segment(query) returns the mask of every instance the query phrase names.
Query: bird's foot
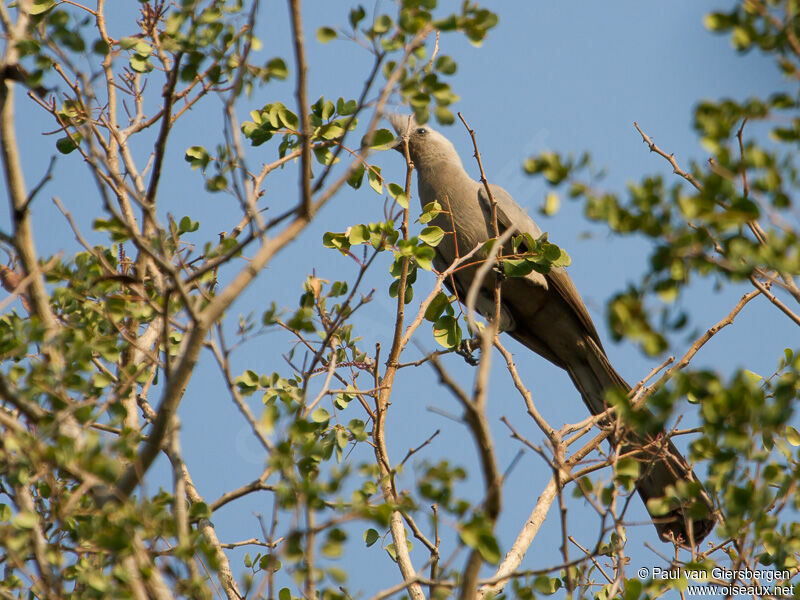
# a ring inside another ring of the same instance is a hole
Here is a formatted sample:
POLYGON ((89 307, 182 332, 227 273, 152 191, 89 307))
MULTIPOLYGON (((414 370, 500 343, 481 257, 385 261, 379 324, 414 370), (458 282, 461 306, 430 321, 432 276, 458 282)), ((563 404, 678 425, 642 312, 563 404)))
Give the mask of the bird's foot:
POLYGON ((492 269, 495 275, 500 281, 504 281, 507 277, 506 276, 504 265, 502 259, 498 259, 492 269))
POLYGON ((462 340, 455 351, 456 353, 464 358, 466 362, 472 366, 477 366, 479 361, 474 355, 475 350, 480 349, 480 338, 478 337, 462 340))

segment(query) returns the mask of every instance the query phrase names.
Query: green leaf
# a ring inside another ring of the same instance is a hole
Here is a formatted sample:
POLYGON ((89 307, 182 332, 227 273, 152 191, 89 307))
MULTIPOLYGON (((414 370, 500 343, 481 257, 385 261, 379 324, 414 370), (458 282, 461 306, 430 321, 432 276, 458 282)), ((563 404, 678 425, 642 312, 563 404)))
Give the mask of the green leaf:
POLYGON ((365 530, 363 537, 367 547, 369 547, 376 543, 380 536, 378 531, 372 528, 365 530))
POLYGON ((369 146, 378 149, 384 149, 383 146, 388 146, 394 143, 396 136, 388 129, 383 128, 375 131, 369 146))
POLYGON ((72 133, 72 137, 66 136, 61 138, 56 142, 56 146, 58 151, 63 154, 68 154, 72 152, 76 149, 82 138, 82 136, 76 132, 72 133))
POLYGON ((347 183, 354 189, 359 189, 363 180, 365 169, 364 165, 362 164, 355 169, 348 179, 347 183))
POLYGON ((453 61, 451 57, 446 55, 440 55, 437 59, 433 67, 438 71, 446 75, 451 75, 455 73, 457 69, 457 64, 453 61))
POLYGON ((796 447, 800 446, 800 433, 794 427, 786 425, 786 429, 785 434, 787 440, 792 446, 796 447))
POLYGON ((365 225, 361 224, 350 227, 347 233, 350 244, 355 245, 371 241, 370 240, 370 233, 369 228, 365 225))
POLYGON ((561 586, 561 580, 555 577, 551 578, 544 575, 538 575, 534 581, 533 588, 538 592, 544 595, 553 595, 561 586))
POLYGON ((344 135, 345 131, 344 128, 334 122, 323 126, 318 130, 317 135, 322 138, 326 140, 332 140, 340 138, 344 135))
POLYGON ((660 516, 667 515, 672 509, 672 504, 668 498, 651 498, 646 502, 648 512, 653 516, 660 516))
MULTIPOLYGON (((409 304, 413 299, 413 288, 410 283, 407 283, 404 295, 404 304, 409 304)), ((399 291, 399 280, 395 280, 390 286, 389 293, 390 297, 394 298, 398 297, 399 291)))
POLYGON ((417 108, 426 108, 430 102, 430 97, 428 93, 422 92, 416 92, 409 97, 409 102, 412 107, 417 108))
POLYGON ((316 33, 317 40, 321 43, 327 43, 337 38, 337 34, 336 30, 330 27, 320 27, 316 33))
POLYGON ((263 570, 270 570, 276 572, 281 569, 282 565, 281 561, 277 559, 274 555, 267 554, 262 557, 259 562, 259 567, 263 570))
POLYGON ((41 14, 51 9, 56 4, 56 0, 34 0, 32 4, 29 8, 29 14, 33 16, 41 14))
POLYGON ((521 259, 504 259, 502 262, 504 273, 507 277, 523 277, 534 271, 535 263, 531 260, 523 258, 521 259))
POLYGON ((395 562, 397 562, 397 556, 394 543, 390 543, 385 548, 391 559, 395 562))
POLYGON ((335 111, 335 107, 332 101, 326 100, 322 107, 321 114, 321 118, 324 120, 328 120, 334 115, 335 111))
POLYGON ((449 308, 448 314, 452 314, 453 310, 450 304, 448 296, 444 293, 440 291, 430 302, 425 312, 424 318, 431 322, 437 321, 444 311, 449 308))
MULTIPOLYGON (((397 556, 394 543, 390 543, 386 548, 387 553, 389 554, 393 561, 397 562, 397 556)), ((413 547, 412 542, 408 539, 406 539, 406 545, 410 553, 413 547)))
POLYGON ((427 204, 423 207, 423 211, 419 219, 420 223, 424 224, 429 222, 438 216, 443 210, 441 205, 436 200, 427 204))
POLYGON ((623 596, 623 600, 635 600, 639 599, 642 594, 644 586, 644 582, 638 579, 627 579, 625 582, 625 591, 623 596))
MULTIPOLYGON (((334 403, 337 409, 344 410, 349 403, 353 400, 354 396, 352 393, 340 393, 335 396, 334 403)), ((355 388, 349 385, 348 385, 346 390, 355 392, 355 388)))
POLYGON ((134 48, 136 54, 143 58, 147 58, 151 55, 153 50, 149 43, 143 41, 138 41, 134 48))
POLYGON ((338 249, 344 253, 350 249, 350 243, 347 235, 343 233, 326 232, 323 236, 323 245, 328 248, 338 249))
POLYGON ((375 20, 373 27, 373 31, 377 34, 382 34, 388 31, 392 24, 392 18, 388 15, 384 14, 377 17, 375 20))
POLYGON ((351 115, 356 112, 357 106, 357 102, 353 99, 346 101, 342 98, 338 98, 336 108, 337 113, 341 116, 347 116, 351 115))
POLYGON ((201 168, 205 169, 210 162, 211 158, 206 150, 203 146, 192 146, 185 152, 185 160, 190 163, 193 169, 201 168))
POLYGON ((278 322, 278 309, 276 304, 273 300, 269 309, 265 310, 262 316, 262 324, 265 326, 269 326, 274 324, 278 322))
POLYGON ((740 26, 734 26, 731 38, 731 42, 737 50, 743 50, 749 47, 753 40, 751 32, 748 28, 740 26))
POLYGON ((387 190, 390 196, 395 199, 400 206, 405 209, 409 207, 408 199, 402 187, 395 183, 388 183, 387 186, 387 190))
POLYGON ((0 522, 6 522, 11 519, 12 513, 11 508, 6 504, 0 504, 0 522))
POLYGON ((108 54, 110 49, 108 44, 102 39, 97 39, 94 43, 92 47, 92 52, 101 56, 104 56, 108 54))
POLYGON ((415 247, 413 252, 416 263, 423 269, 428 271, 432 270, 432 262, 435 256, 435 251, 433 247, 426 245, 420 245, 415 247))
MULTIPOLYGON (((313 152, 316 158, 320 164, 327 166, 333 162, 334 156, 330 148, 322 146, 317 147, 313 148, 313 152)), ((338 157, 335 161, 338 162, 338 157)))
POLYGON ((631 490, 640 472, 640 464, 636 459, 630 458, 623 458, 618 460, 614 467, 616 482, 627 490, 631 490))
POLYGON ((789 365, 793 362, 794 356, 793 350, 789 348, 785 348, 784 351, 784 363, 785 365, 789 365))
POLYGON ((436 246, 440 243, 444 236, 444 232, 439 226, 430 226, 423 229, 419 236, 421 240, 431 246, 436 246))
POLYGON ((330 415, 326 409, 319 407, 313 411, 310 416, 313 422, 318 423, 324 423, 330 420, 330 415))
POLYGON ((202 502, 196 502, 190 507, 189 512, 189 516, 191 520, 207 519, 211 517, 212 513, 210 509, 206 503, 202 502))
POLYGON ((540 210, 541 213, 547 216, 551 216, 557 213, 560 207, 560 198, 558 194, 554 192, 551 192, 546 195, 544 203, 540 210))
POLYGON ((487 521, 483 517, 476 515, 472 520, 461 527, 459 534, 462 541, 465 545, 478 550, 482 557, 488 562, 492 564, 497 564, 501 557, 499 546, 493 534, 487 521))
POLYGON ((452 316, 446 315, 438 318, 433 326, 433 333, 436 340, 440 345, 448 349, 454 349, 459 345, 462 339, 462 332, 457 319, 452 316))
POLYGON ((292 600, 292 597, 291 592, 289 588, 282 588, 279 592, 279 600, 292 600))
POLYGON ((108 231, 114 241, 124 241, 128 239, 128 234, 124 225, 115 216, 107 220, 98 218, 93 221, 93 229, 100 231, 108 231))
POLYGON ((104 372, 97 372, 92 375, 92 383, 94 387, 99 389, 103 389, 113 383, 114 380, 111 375, 104 372))
POLYGON ((567 252, 563 249, 559 249, 560 251, 560 255, 558 259, 552 261, 552 266, 556 268, 561 268, 569 266, 571 263, 571 258, 567 252))
POLYGON ((667 304, 675 302, 679 296, 680 289, 674 282, 670 281, 665 285, 661 285, 655 290, 661 302, 667 304))
POLYGON ((288 110, 285 106, 282 105, 278 107, 277 113, 278 117, 283 124, 285 126, 289 129, 295 130, 299 129, 299 118, 292 111, 288 110))
POLYGON ((266 66, 270 76, 283 80, 287 78, 289 74, 288 68, 284 60, 279 57, 275 57, 268 62, 266 66))
POLYGON ((366 11, 360 4, 358 7, 350 10, 349 17, 349 21, 352 28, 355 29, 360 21, 363 20, 366 15, 366 11))
POLYGON ((743 372, 748 381, 755 385, 760 385, 764 378, 760 375, 752 371, 745 369, 743 372))
POLYGON ((241 388, 253 387, 257 387, 259 384, 259 376, 255 371, 247 369, 243 374, 233 380, 236 385, 241 388))
POLYGON ((15 528, 32 530, 36 527, 38 520, 37 513, 24 511, 16 514, 12 519, 12 523, 15 528))
POLYGON ((455 122, 455 118, 453 114, 450 110, 443 106, 438 106, 434 108, 434 115, 436 119, 440 124, 445 125, 450 125, 455 122))
POLYGON ((182 233, 193 232, 198 230, 199 226, 199 222, 193 220, 188 216, 183 216, 179 224, 179 229, 182 233))
POLYGON ((139 73, 146 73, 150 71, 154 68, 148 57, 142 57, 136 54, 131 56, 129 61, 131 69, 139 73))
POLYGON ((381 169, 375 166, 368 166, 368 181, 370 186, 374 190, 379 194, 382 194, 383 187, 382 184, 382 179, 380 175, 381 169))
POLYGON ((343 530, 338 528, 334 528, 329 531, 326 540, 322 547, 322 554, 329 558, 337 558, 341 557, 344 551, 343 544, 346 541, 347 537, 343 530))
POLYGON ((478 550, 483 558, 490 564, 498 564, 501 558, 500 548, 496 539, 494 536, 488 533, 482 533, 479 537, 478 550))
POLYGON ((364 422, 359 419, 352 419, 348 424, 348 428, 351 433, 357 441, 361 442, 366 440, 367 438, 366 426, 364 422))
POLYGON ((97 572, 89 572, 86 576, 85 580, 89 587, 95 591, 105 595, 105 593, 109 591, 110 587, 108 579, 103 575, 97 572))
POLYGON ((710 13, 705 16, 703 21, 706 28, 713 32, 723 31, 730 27, 730 20, 727 15, 717 12, 715 13, 710 13))
POLYGON ((206 188, 208 191, 215 192, 224 191, 227 187, 227 180, 224 175, 219 174, 214 177, 206 181, 206 188))

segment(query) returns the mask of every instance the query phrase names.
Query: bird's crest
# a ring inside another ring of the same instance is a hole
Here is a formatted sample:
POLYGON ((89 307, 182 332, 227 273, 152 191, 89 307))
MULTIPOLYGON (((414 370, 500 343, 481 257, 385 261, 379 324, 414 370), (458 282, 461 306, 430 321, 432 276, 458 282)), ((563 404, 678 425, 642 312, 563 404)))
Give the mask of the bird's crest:
POLYGON ((407 132, 412 132, 417 125, 413 115, 407 115, 396 113, 387 114, 386 117, 398 135, 403 135, 407 132))

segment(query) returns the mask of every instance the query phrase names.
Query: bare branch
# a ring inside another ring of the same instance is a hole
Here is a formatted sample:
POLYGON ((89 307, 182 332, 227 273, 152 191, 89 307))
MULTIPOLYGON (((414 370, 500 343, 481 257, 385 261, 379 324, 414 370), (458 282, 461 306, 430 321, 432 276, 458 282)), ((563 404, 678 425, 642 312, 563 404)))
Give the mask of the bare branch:
MULTIPOLYGON (((19 258, 26 275, 37 273, 37 258, 28 208, 28 203, 15 128, 14 109, 14 79, 3 77, 0 81, 0 156, 2 160, 10 203, 10 210, 14 227, 14 241, 19 258)), ((40 273, 32 278, 29 287, 29 294, 33 310, 48 331, 56 331, 58 324, 50 308, 49 295, 45 287, 43 278, 40 273)), ((5 67, 16 64, 18 57, 17 44, 27 29, 29 18, 27 10, 19 10, 17 20, 7 33, 8 37, 2 62, 5 67)), ((25 8, 28 4, 23 4, 21 8, 25 8)))
MULTIPOLYGON (((668 154, 660 148, 641 130, 636 122, 634 122, 635 127, 651 151, 656 153, 663 157, 672 165, 674 173, 682 177, 694 186, 698 191, 702 191, 703 188, 699 181, 692 175, 681 169, 678 165, 673 154, 668 154)), ((786 272, 780 272, 779 274, 785 285, 786 290, 800 303, 800 289, 796 284, 791 274, 786 272)), ((751 231, 758 242, 764 246, 766 243, 766 234, 758 221, 752 220, 747 222, 748 227, 751 231)), ((746 171, 743 164, 742 169, 742 174, 744 189, 744 194, 746 197, 749 190, 747 182, 746 171)), ((743 148, 742 136, 745 120, 739 130, 737 135, 742 152, 743 148)))
POLYGON ((216 500, 209 505, 210 510, 214 512, 230 502, 253 492, 260 491, 274 491, 274 487, 265 483, 266 478, 270 475, 270 471, 266 470, 260 477, 252 482, 234 490, 224 493, 216 500))
POLYGON ((126 497, 132 493, 157 455, 171 419, 178 407, 195 367, 206 336, 211 327, 228 307, 276 254, 302 231, 308 223, 308 218, 299 216, 278 235, 265 243, 247 265, 236 276, 227 287, 222 290, 199 315, 197 324, 183 342, 177 364, 166 385, 149 440, 142 444, 135 462, 126 471, 118 482, 114 496, 126 497))
POLYGON ((652 139, 643 132, 634 120, 634 126, 642 137, 643 142, 647 144, 650 151, 658 154, 667 160, 673 168, 673 172, 686 180, 698 190, 702 190, 702 186, 698 180, 691 174, 681 169, 678 164, 673 154, 668 154, 657 146, 652 140, 652 139))
POLYGON ((760 293, 762 293, 777 307, 793 321, 798 325, 800 325, 800 317, 773 294, 770 292, 769 288, 753 276, 751 274, 750 280, 760 293))
POLYGON ((743 295, 739 302, 729 313, 729 314, 709 329, 695 341, 689 349, 679 361, 665 372, 652 386, 642 388, 641 392, 633 397, 632 402, 637 406, 641 406, 648 397, 657 389, 669 380, 676 371, 682 369, 689 364, 689 363, 699 350, 717 333, 723 328, 731 324, 735 318, 748 302, 761 293, 760 291, 754 291, 743 295))
POLYGON ((496 570, 491 583, 483 585, 478 591, 476 597, 481 600, 489 594, 494 594, 502 590, 516 571, 537 533, 558 493, 558 483, 554 475, 550 480, 540 496, 517 537, 496 570))
POLYGON ((300 181, 301 195, 300 214, 308 217, 311 209, 311 145, 310 141, 311 127, 308 111, 308 107, 306 87, 306 67, 304 48, 304 39, 300 11, 300 0, 289 0, 297 74, 296 81, 296 95, 298 103, 298 113, 301 123, 301 158, 300 181))

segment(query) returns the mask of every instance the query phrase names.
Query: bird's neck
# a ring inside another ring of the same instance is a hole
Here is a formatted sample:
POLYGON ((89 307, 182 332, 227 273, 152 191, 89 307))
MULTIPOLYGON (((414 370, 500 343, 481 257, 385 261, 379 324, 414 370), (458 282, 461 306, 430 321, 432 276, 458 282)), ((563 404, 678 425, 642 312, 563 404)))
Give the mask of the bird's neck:
POLYGON ((430 158, 420 162, 422 163, 415 166, 420 176, 429 179, 431 178, 444 180, 448 177, 459 177, 468 176, 458 155, 452 156, 443 155, 430 158))
MULTIPOLYGON (((472 196, 464 186, 472 180, 465 171, 459 159, 449 158, 441 161, 426 161, 417 169, 418 189, 420 202, 423 207, 431 201, 436 200, 447 210, 447 202, 452 201, 467 202, 472 196)), ((448 218, 448 231, 450 221, 448 218)))

